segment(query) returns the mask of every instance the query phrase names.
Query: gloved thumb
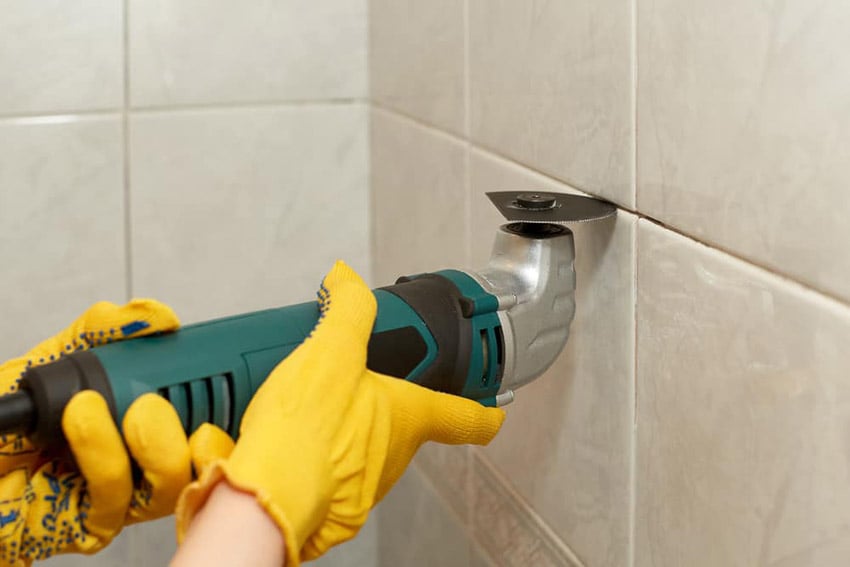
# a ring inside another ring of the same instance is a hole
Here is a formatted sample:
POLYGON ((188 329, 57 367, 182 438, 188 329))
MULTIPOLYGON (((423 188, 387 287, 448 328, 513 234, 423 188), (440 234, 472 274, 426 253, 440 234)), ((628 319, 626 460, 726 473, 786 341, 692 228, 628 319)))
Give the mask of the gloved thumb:
POLYGON ((393 415, 391 419, 393 430, 385 464, 376 492, 376 501, 380 501, 401 476, 416 452, 423 443, 431 441, 447 444, 473 444, 486 445, 495 437, 505 418, 504 410, 484 407, 477 402, 449 394, 436 392, 407 381, 367 371, 366 379, 374 379, 387 398, 393 415))
POLYGON ((429 421, 430 425, 427 431, 427 439, 433 441, 446 444, 467 444, 486 445, 490 443, 500 429, 505 417, 505 413, 502 409, 484 407, 478 402, 449 394, 423 389, 428 402, 425 407, 429 408, 429 421))
POLYGON ((405 418, 394 420, 399 424, 406 423, 416 429, 421 442, 432 441, 447 444, 468 444, 487 445, 498 432, 505 418, 505 413, 502 409, 485 407, 478 402, 457 396, 434 391, 404 380, 373 373, 385 386, 393 399, 393 410, 406 414, 405 418))
POLYGON ((200 476, 203 470, 215 461, 229 458, 235 443, 225 431, 210 423, 204 423, 189 437, 189 447, 193 466, 195 470, 196 476, 200 476))

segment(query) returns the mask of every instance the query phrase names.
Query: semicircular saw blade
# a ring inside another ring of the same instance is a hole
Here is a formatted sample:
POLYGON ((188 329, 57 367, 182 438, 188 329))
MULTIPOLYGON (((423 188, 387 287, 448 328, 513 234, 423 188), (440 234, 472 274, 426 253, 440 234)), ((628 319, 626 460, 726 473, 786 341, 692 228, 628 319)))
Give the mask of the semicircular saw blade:
POLYGON ((616 213, 616 206, 608 202, 594 198, 572 194, 529 191, 505 191, 485 193, 507 220, 512 222, 561 224, 592 221, 612 216, 616 213))

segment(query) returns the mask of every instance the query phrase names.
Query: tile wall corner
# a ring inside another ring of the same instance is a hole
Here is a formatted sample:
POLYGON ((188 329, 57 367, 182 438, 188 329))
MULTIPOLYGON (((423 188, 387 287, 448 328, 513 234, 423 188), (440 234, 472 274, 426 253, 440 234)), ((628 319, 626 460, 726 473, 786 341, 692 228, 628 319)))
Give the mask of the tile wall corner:
POLYGON ((466 135, 465 99, 467 95, 464 51, 466 47, 465 0, 435 0, 424 2, 413 0, 370 0, 370 79, 371 99, 374 103, 459 135, 466 135))

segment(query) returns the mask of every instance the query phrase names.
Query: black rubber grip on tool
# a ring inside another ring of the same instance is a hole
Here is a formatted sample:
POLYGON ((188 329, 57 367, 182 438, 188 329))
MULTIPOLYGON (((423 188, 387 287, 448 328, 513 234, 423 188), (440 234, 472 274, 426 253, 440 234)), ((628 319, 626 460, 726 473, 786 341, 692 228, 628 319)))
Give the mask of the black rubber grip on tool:
POLYGON ((404 378, 410 375, 427 356, 427 344, 417 329, 411 325, 372 334, 368 344, 367 366, 370 370, 395 377, 404 378))
POLYGON ((34 445, 42 447, 55 446, 64 442, 64 436, 61 425, 62 417, 66 405, 76 393, 85 390, 95 390, 105 398, 113 418, 117 421, 117 411, 112 391, 107 374, 96 355, 89 351, 84 351, 60 358, 57 362, 31 368, 24 374, 20 386, 20 390, 29 394, 35 409, 35 414, 28 437, 34 445))
MULTIPOLYGON (((436 358, 421 374, 412 378, 413 382, 433 390, 460 395, 465 388, 471 357, 472 323, 462 312, 462 303, 465 298, 454 283, 447 278, 436 274, 428 274, 411 278, 401 278, 392 286, 380 288, 399 297, 420 316, 437 344, 436 358)), ((406 377, 427 354, 427 347, 418 332, 414 330, 415 338, 399 341, 403 337, 399 334, 377 343, 374 348, 370 341, 368 367, 374 371, 400 377, 406 377), (383 348, 376 348, 383 343, 383 348), (403 344, 410 344, 406 349, 403 344)))
POLYGON ((30 394, 24 391, 18 391, 0 397, 0 431, 4 434, 15 433, 25 435, 32 429, 36 414, 36 410, 30 394))

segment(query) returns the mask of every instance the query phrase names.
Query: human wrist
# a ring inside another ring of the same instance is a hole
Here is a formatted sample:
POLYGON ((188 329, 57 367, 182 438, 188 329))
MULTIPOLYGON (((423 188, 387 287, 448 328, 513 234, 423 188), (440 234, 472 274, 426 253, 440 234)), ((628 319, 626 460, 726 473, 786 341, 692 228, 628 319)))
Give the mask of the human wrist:
POLYGON ((189 567, 214 565, 278 567, 286 564, 284 536, 277 524, 257 502, 254 495, 240 490, 221 478, 211 488, 208 496, 190 523, 184 540, 172 562, 170 567, 189 567))

